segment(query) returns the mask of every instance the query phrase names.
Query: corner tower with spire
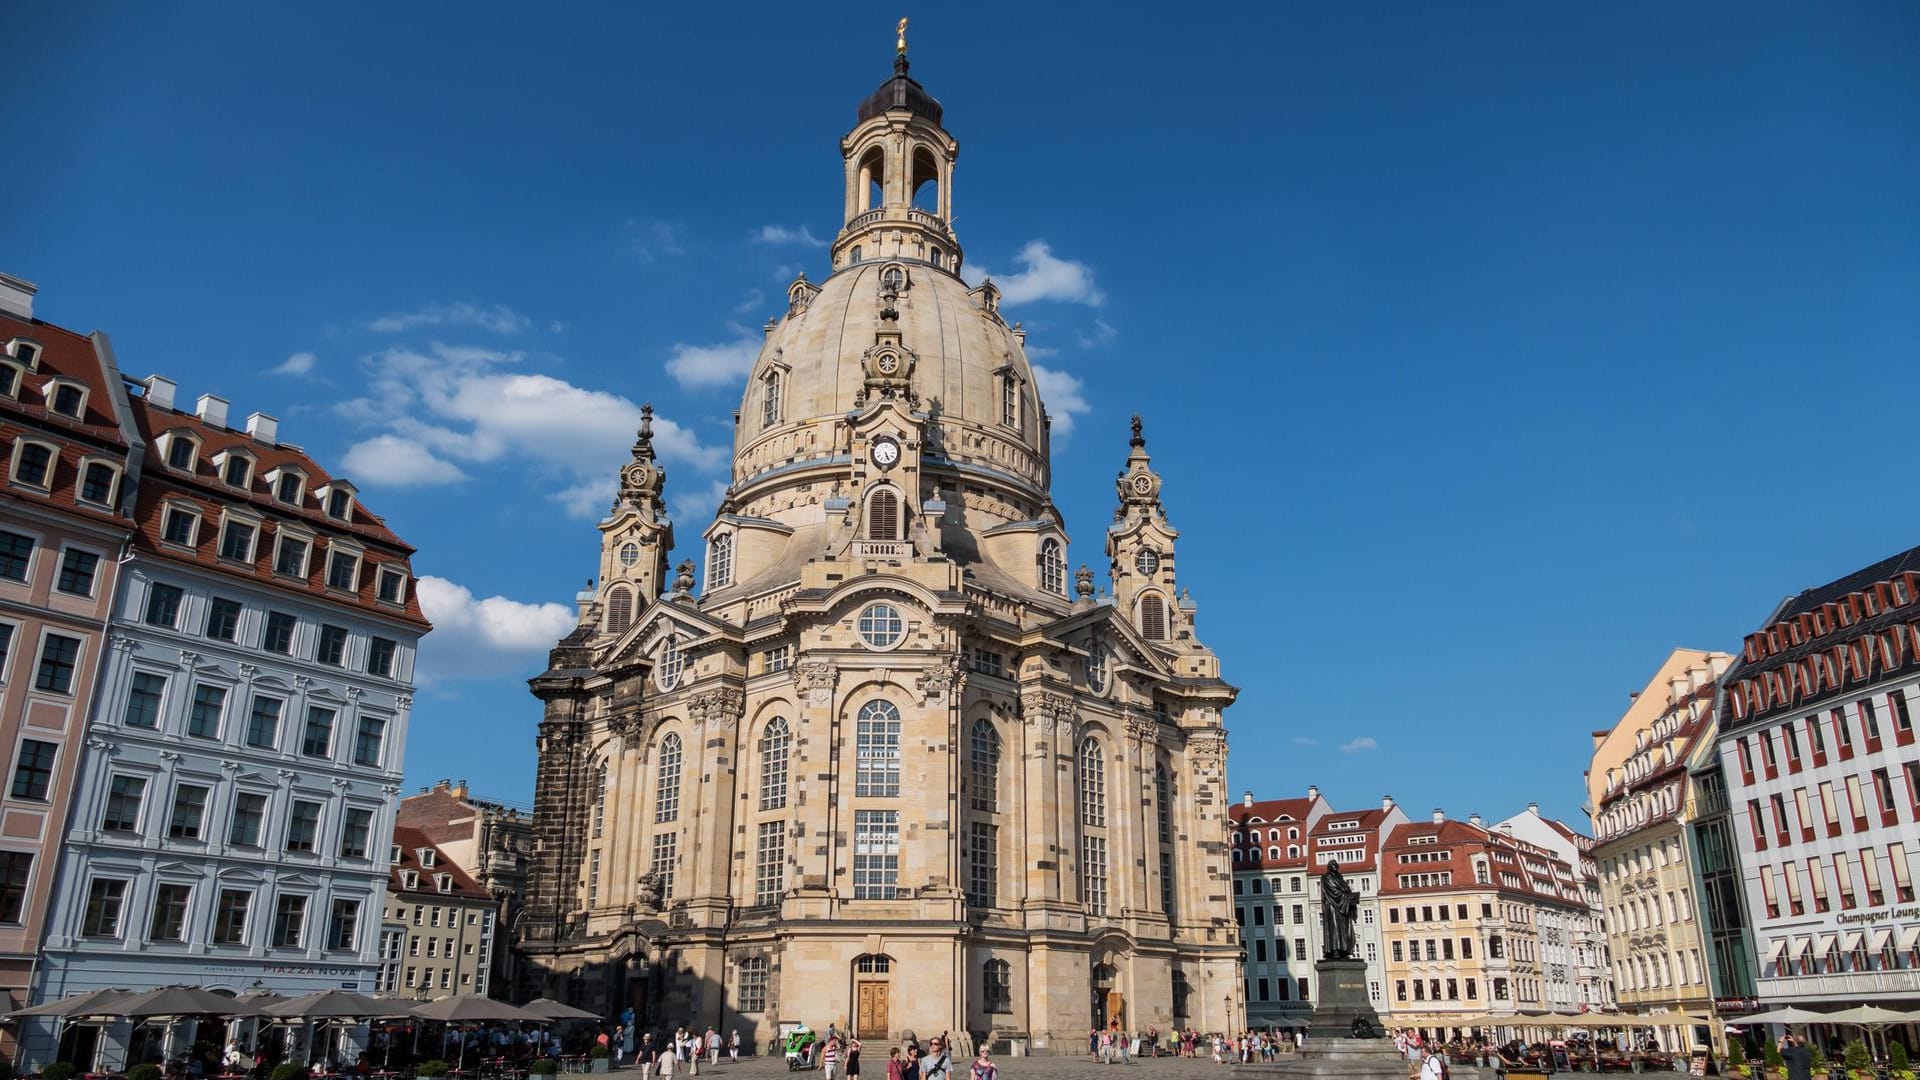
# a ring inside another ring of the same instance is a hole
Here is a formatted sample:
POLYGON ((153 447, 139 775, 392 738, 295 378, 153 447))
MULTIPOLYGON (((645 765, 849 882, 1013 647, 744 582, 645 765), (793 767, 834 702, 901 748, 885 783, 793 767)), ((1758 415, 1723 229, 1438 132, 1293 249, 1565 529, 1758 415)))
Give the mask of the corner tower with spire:
POLYGON ((1002 317, 997 288, 960 279, 961 249, 950 227, 956 147, 938 102, 910 74, 902 37, 892 76, 862 102, 840 148, 847 183, 842 225, 821 279, 795 278, 742 390, 728 487, 704 531, 700 588, 689 560, 667 578, 673 539, 647 417, 602 530, 601 581, 532 689, 544 703, 536 797, 539 868, 517 939, 526 962, 522 994, 561 997, 609 1016, 632 1007, 641 1023, 737 1026, 752 1041, 773 1039, 779 1016, 825 1017, 872 1039, 934 1029, 1027 1039, 1036 1050, 1072 1051, 1089 1026, 1229 1029, 1239 977, 1225 844, 1225 711, 1237 694, 1193 630, 1193 609, 1175 589, 1174 540, 1137 419, 1117 516, 1106 537, 1112 595, 1097 596, 1091 570, 1069 575, 1069 537, 1051 494, 1050 424, 1020 332, 1002 317))

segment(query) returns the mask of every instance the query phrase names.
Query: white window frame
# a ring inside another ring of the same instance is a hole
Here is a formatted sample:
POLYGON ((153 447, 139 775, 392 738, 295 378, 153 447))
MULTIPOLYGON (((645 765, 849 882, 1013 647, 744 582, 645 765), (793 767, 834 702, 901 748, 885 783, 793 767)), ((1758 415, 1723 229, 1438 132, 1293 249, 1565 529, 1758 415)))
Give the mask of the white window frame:
POLYGON ((198 504, 178 499, 167 499, 161 505, 160 543, 176 548, 197 549, 200 540, 199 531, 204 524, 204 511, 198 504), (167 516, 177 511, 192 517, 193 523, 190 539, 183 545, 165 538, 167 516))
POLYGON ((124 470, 120 464, 105 456, 93 454, 84 454, 78 461, 74 491, 76 501, 86 505, 110 509, 116 505, 124 475, 124 470), (97 502, 84 497, 86 474, 90 466, 98 463, 108 468, 113 475, 106 501, 97 502))
POLYGON ((315 533, 301 526, 283 522, 277 526, 271 572, 281 578, 296 578, 304 582, 311 576, 311 563, 318 539, 315 533), (280 571, 280 555, 282 546, 289 538, 306 544, 306 551, 301 560, 299 572, 293 576, 280 571))
POLYGON ((709 542, 707 576, 707 586, 708 590, 728 587, 733 584, 736 549, 736 535, 731 532, 720 532, 709 542))
POLYGON ((243 565, 252 566, 258 561, 260 540, 263 534, 264 520, 259 514, 229 506, 222 509, 220 527, 216 541, 215 556, 220 561, 230 563, 236 561, 227 557, 224 552, 226 530, 229 523, 239 523, 251 526, 253 533, 243 565))
POLYGON ((184 440, 193 447, 193 457, 183 469, 190 474, 196 472, 202 441, 188 430, 172 430, 164 435, 165 444, 162 448, 161 463, 168 468, 179 470, 183 468, 172 465, 173 450, 176 442, 184 440))
POLYGON ((24 369, 37 371, 39 362, 44 353, 44 344, 37 339, 24 336, 16 336, 8 340, 5 350, 5 356, 24 369), (31 356, 24 362, 19 360, 20 347, 24 345, 31 349, 31 356))
POLYGON ((235 448, 229 448, 217 452, 212 459, 220 482, 225 486, 239 490, 250 491, 257 467, 257 460, 251 453, 235 448), (245 483, 235 485, 228 480, 227 472, 229 464, 236 460, 244 461, 246 465, 245 483))
POLYGON ((365 565, 365 549, 359 544, 337 538, 328 538, 327 559, 324 569, 323 584, 327 590, 336 593, 357 594, 361 583, 361 575, 365 565), (350 556, 354 561, 352 584, 345 588, 334 585, 332 579, 333 561, 336 555, 350 556))
POLYGON ((23 435, 15 439, 9 463, 9 481, 24 488, 50 493, 59 466, 60 448, 58 444, 49 440, 23 435), (51 457, 44 483, 37 484, 21 479, 19 472, 24 448, 30 445, 37 445, 50 451, 51 457))
POLYGON ((45 408, 54 414, 76 420, 84 419, 91 389, 84 383, 72 378, 56 375, 49 378, 40 390, 45 408), (70 387, 78 391, 80 398, 77 414, 61 412, 54 408, 54 403, 58 390, 63 387, 70 387))
POLYGON ((410 581, 410 574, 393 563, 379 563, 374 571, 374 597, 376 601, 396 608, 405 606, 408 585, 410 581), (390 574, 397 576, 399 580, 397 599, 387 600, 382 597, 380 585, 385 576, 390 574))
POLYGON ((9 359, 0 360, 0 369, 12 374, 12 379, 10 387, 0 390, 0 398, 6 398, 12 400, 18 400, 20 392, 24 386, 27 369, 23 366, 9 359))
POLYGON ((101 572, 109 564, 110 554, 103 550, 82 544, 66 543, 61 546, 59 559, 54 566, 54 577, 52 592, 61 596, 80 597, 84 595, 64 591, 59 588, 59 579, 68 551, 75 550, 94 555, 97 559, 95 574, 91 590, 83 597, 87 599, 97 598, 99 591, 101 572))
POLYGON ((290 465, 280 465, 268 471, 264 478, 268 484, 270 497, 281 505, 299 507, 304 504, 308 482, 308 478, 304 471, 290 465), (299 489, 294 500, 289 502, 280 498, 279 491, 281 479, 290 476, 294 477, 298 482, 299 489))
POLYGON ((321 513, 334 520, 348 522, 352 520, 354 507, 357 500, 357 489, 350 483, 336 477, 315 491, 315 496, 319 501, 321 513), (332 495, 337 491, 344 492, 347 496, 347 501, 343 515, 336 515, 331 512, 332 495))

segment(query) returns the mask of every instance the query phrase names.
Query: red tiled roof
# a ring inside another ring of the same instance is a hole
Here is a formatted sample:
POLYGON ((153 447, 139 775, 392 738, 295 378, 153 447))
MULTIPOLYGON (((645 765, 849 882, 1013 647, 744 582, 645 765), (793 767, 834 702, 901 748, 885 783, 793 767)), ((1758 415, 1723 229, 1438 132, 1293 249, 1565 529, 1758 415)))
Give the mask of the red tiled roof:
POLYGON ((334 478, 307 454, 290 445, 268 445, 245 434, 209 424, 195 415, 158 407, 138 396, 131 399, 136 425, 149 444, 135 508, 137 544, 151 555, 214 570, 321 601, 431 629, 419 605, 409 557, 413 550, 355 499, 351 523, 324 514, 313 493, 334 478), (240 505, 264 518, 252 565, 245 566, 217 557, 222 507, 240 505), (284 522, 295 522, 317 534, 305 579, 292 579, 273 571, 274 538, 284 522), (365 548, 356 592, 349 594, 325 586, 325 573, 330 541, 337 537, 357 542, 365 548), (192 550, 161 541, 167 502, 189 502, 202 512, 202 525, 192 550), (162 434, 185 430, 201 441, 195 467, 191 474, 167 466, 157 440, 162 434), (256 460, 247 490, 230 487, 217 474, 211 458, 228 449, 243 449, 256 460), (280 502, 270 492, 264 475, 284 465, 297 469, 307 477, 299 507, 280 502), (403 606, 388 604, 376 599, 380 567, 395 566, 408 574, 403 606))
POLYGON ((398 825, 393 832, 393 843, 400 851, 390 871, 388 889, 397 896, 418 898, 427 896, 444 897, 492 902, 492 895, 449 858, 420 830, 398 825), (434 866, 423 866, 418 855, 421 849, 429 849, 434 852, 434 866), (410 889, 403 886, 402 871, 414 871, 418 876, 416 885, 410 889), (436 878, 441 873, 449 876, 449 889, 445 893, 440 890, 436 878))
POLYGON ((1463 889, 1484 888, 1572 906, 1584 906, 1581 897, 1562 895, 1561 887, 1573 887, 1577 880, 1572 868, 1561 858, 1545 848, 1473 824, 1449 819, 1442 822, 1413 822, 1396 830, 1381 852, 1380 894, 1384 897, 1453 892, 1463 889), (1399 876, 1450 871, 1449 885, 1401 885, 1399 876), (1446 859, 1402 864, 1398 858, 1403 853, 1444 851, 1446 859), (1473 857, 1486 855, 1491 881, 1485 885, 1475 885, 1473 857), (1546 878, 1536 878, 1533 867, 1545 868, 1546 878), (1503 875, 1517 876, 1519 884, 1504 879, 1503 875), (1414 843, 1432 837, 1429 843, 1414 843))
POLYGON ((1388 812, 1380 807, 1367 810, 1347 812, 1330 812, 1322 817, 1309 832, 1309 853, 1311 873, 1324 874, 1327 865, 1316 858, 1321 848, 1319 841, 1322 837, 1336 836, 1345 837, 1364 836, 1363 845, 1328 845, 1328 850, 1337 851, 1344 856, 1357 852, 1357 858, 1340 858, 1342 872, 1365 872, 1374 869, 1380 840, 1379 829, 1388 812), (1355 823, 1351 828, 1334 828, 1334 826, 1355 823))
POLYGON ((16 399, 0 397, 0 413, 12 414, 39 428, 60 431, 124 450, 127 445, 115 414, 109 377, 89 337, 38 320, 26 321, 0 312, 0 345, 17 337, 30 339, 42 347, 35 370, 26 371, 16 399), (80 382, 88 389, 82 417, 77 420, 47 409, 42 388, 56 376, 80 382))

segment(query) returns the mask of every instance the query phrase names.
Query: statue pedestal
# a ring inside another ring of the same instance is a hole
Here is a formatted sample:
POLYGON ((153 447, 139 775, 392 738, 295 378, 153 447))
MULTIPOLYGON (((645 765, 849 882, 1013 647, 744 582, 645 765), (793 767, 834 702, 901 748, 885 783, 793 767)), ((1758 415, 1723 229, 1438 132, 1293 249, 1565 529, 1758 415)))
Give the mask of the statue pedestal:
POLYGON ((1309 1047, 1316 1040, 1351 1040, 1355 1020, 1364 1018, 1375 1031, 1384 1034, 1385 1028, 1370 1001, 1365 961, 1356 959, 1322 959, 1315 964, 1318 986, 1313 1016, 1308 1028, 1309 1047))
POLYGON ((1299 1053, 1271 1064, 1236 1066, 1234 1072, 1288 1078, 1338 1077, 1353 1080, 1406 1080, 1406 1060, 1397 1052, 1369 998, 1364 960, 1321 960, 1316 964, 1319 992, 1304 1049, 1299 1053), (1364 1019, 1381 1038, 1353 1039, 1354 1021, 1364 1019))

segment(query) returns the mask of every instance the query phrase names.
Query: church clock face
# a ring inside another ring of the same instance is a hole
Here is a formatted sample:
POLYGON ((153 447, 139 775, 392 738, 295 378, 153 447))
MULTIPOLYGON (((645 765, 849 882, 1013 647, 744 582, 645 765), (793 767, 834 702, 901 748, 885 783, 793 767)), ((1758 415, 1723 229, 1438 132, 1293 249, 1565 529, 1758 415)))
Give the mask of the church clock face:
POLYGON ((1152 548, 1141 549, 1136 557, 1135 568, 1138 573, 1143 576, 1150 576, 1156 572, 1159 566, 1159 556, 1152 548))
POLYGON ((880 437, 873 442, 870 452, 873 462, 882 469, 889 469, 899 462, 901 454, 901 448, 897 441, 887 437, 880 437))

